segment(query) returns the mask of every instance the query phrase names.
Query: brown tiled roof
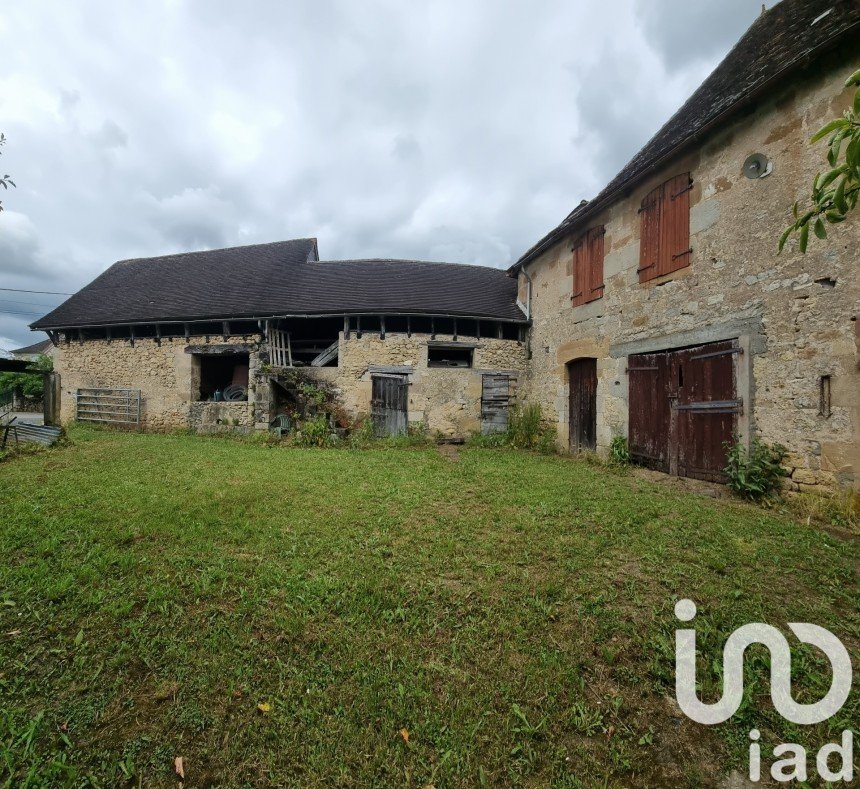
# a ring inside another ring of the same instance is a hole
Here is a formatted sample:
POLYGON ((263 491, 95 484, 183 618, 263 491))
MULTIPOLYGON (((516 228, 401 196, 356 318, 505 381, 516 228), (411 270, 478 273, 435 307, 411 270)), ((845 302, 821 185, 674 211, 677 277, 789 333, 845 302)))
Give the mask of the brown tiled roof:
POLYGON ((855 45, 860 45, 860 0, 783 0, 772 8, 761 14, 718 66, 688 100, 592 201, 580 205, 560 224, 523 254, 510 270, 514 272, 616 200, 618 196, 666 160, 758 98, 765 90, 779 84, 789 74, 809 65, 810 61, 854 36, 855 45))
POLYGON ((55 330, 75 327, 303 315, 381 313, 452 315, 524 322, 526 318, 516 305, 516 282, 502 270, 479 266, 397 260, 375 260, 318 262, 315 239, 299 240, 123 261, 117 263, 53 311, 32 324, 30 328, 55 330))

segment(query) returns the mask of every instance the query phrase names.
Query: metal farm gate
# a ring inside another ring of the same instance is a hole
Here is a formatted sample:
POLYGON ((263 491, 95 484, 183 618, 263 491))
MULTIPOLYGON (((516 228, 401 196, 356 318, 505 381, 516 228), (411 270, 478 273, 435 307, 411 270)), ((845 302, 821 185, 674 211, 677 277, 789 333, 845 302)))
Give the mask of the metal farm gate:
POLYGON ((671 474, 713 481, 725 481, 726 445, 732 442, 743 403, 736 395, 737 384, 736 361, 741 351, 735 339, 684 349, 632 355, 628 359, 629 397, 629 442, 631 457, 641 464, 671 474))
POLYGON ((91 422, 133 426, 139 426, 141 417, 141 390, 130 389, 82 388, 77 390, 76 397, 76 421, 91 422))

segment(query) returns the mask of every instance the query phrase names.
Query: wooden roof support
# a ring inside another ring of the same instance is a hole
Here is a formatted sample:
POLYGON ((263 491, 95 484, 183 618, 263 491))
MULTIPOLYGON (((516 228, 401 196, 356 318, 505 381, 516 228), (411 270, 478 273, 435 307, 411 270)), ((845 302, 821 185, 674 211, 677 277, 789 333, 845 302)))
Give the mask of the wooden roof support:
POLYGON ((132 347, 134 347, 135 343, 135 336, 134 325, 130 326, 130 335, 129 339, 131 348, 132 347))
POLYGON ((453 334, 452 336, 454 341, 458 340, 457 339, 457 320, 455 317, 453 320, 453 334))
POLYGON ((407 315, 406 319, 407 323, 407 337, 411 338, 412 334, 411 327, 411 316, 407 315))
POLYGON ((107 344, 111 344, 112 340, 112 332, 111 327, 106 327, 106 338, 107 344))
POLYGON ((343 331, 345 340, 348 340, 350 336, 350 320, 349 316, 344 316, 344 327, 343 331))
POLYGON ((384 314, 379 316, 380 324, 380 339, 384 340, 386 335, 385 318, 384 314))
POLYGON ((229 321, 222 321, 222 332, 223 340, 226 341, 230 335, 230 325, 229 321))
POLYGON ((156 342, 159 347, 161 346, 161 328, 160 324, 156 323, 155 326, 156 342))

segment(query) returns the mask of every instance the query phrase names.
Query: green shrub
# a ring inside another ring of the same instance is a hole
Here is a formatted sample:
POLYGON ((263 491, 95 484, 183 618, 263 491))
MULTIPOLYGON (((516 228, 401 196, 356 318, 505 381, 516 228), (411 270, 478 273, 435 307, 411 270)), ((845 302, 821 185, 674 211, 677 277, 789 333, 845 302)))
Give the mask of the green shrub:
POLYGON ((626 436, 618 435, 611 440, 609 455, 610 464, 616 466, 626 466, 630 464, 630 453, 626 436))
POLYGON ((728 445, 728 464, 724 470, 729 479, 729 487, 740 496, 755 501, 766 498, 779 489, 781 478, 788 474, 781 464, 787 453, 786 448, 779 444, 770 445, 753 437, 748 451, 735 437, 734 443, 728 445))
POLYGON ((542 425, 542 415, 540 406, 536 404, 515 404, 510 408, 509 415, 508 438, 511 446, 521 449, 536 449, 541 439, 542 425))
POLYGON ((331 446, 337 442, 337 437, 330 428, 328 417, 323 413, 312 418, 299 422, 293 437, 294 445, 301 447, 322 447, 331 446))

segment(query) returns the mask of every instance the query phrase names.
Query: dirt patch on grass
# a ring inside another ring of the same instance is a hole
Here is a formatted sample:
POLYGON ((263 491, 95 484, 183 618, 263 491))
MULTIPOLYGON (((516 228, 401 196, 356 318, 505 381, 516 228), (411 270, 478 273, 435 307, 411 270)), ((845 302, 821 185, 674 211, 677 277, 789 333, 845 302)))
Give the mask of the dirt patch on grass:
POLYGON ((453 462, 459 462, 460 458, 460 454, 457 446, 452 444, 445 443, 437 445, 437 450, 441 456, 453 462))

